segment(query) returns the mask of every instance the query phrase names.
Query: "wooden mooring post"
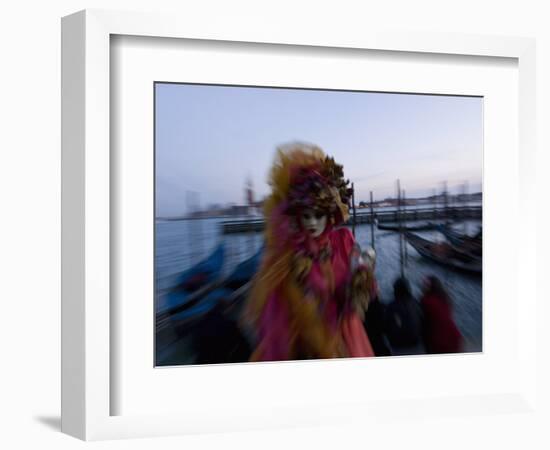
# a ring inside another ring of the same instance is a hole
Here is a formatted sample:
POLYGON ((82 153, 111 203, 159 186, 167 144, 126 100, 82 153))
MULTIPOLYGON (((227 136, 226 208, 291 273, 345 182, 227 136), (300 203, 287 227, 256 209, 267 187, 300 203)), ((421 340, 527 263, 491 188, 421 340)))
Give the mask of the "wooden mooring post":
POLYGON ((375 248, 374 229, 374 220, 373 201, 373 193, 374 192, 370 191, 370 211, 371 215, 370 219, 371 237, 371 246, 374 250, 375 248))
POLYGON ((355 238, 356 215, 355 198, 354 182, 351 186, 352 190, 352 208, 353 214, 352 233, 355 238))
MULTIPOLYGON (((404 257, 404 264, 407 265, 408 263, 408 252, 406 239, 402 236, 403 243, 404 257)), ((404 214, 406 220, 407 218, 407 214, 406 197, 406 193, 404 189, 403 189, 402 193, 402 197, 404 208, 404 214)))
POLYGON ((401 277, 403 278, 405 277, 404 270, 403 246, 403 232, 401 212, 401 196, 400 181, 398 178, 397 183, 397 214, 399 229, 398 238, 399 236, 399 249, 400 269, 401 277))

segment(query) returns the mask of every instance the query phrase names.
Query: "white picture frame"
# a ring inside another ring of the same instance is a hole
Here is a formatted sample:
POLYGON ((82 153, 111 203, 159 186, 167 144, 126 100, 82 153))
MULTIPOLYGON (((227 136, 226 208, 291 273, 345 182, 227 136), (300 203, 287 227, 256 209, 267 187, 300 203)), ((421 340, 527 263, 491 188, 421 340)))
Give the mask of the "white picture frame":
MULTIPOLYGON (((532 411, 535 407, 536 391, 536 302, 534 273, 525 261, 535 261, 535 234, 524 231, 534 227, 533 186, 529 178, 534 172, 535 138, 535 44, 532 39, 448 34, 425 34, 354 30, 336 34, 327 31, 317 34, 300 30, 280 30, 267 24, 255 23, 237 30, 225 22, 206 27, 190 18, 167 15, 88 10, 65 17, 62 23, 62 173, 62 430, 66 433, 87 440, 156 436, 227 430, 237 430, 328 422, 335 419, 350 420, 380 414, 392 417, 392 401, 384 402, 332 405, 329 411, 310 404, 297 409, 280 405, 271 411, 249 412, 250 420, 238 422, 234 417, 247 417, 245 412, 233 416, 230 405, 223 405, 214 413, 111 415, 112 382, 110 369, 113 357, 110 338, 116 325, 111 321, 110 298, 114 282, 111 278, 111 182, 116 175, 110 168, 111 125, 110 120, 111 95, 110 86, 110 40, 112 35, 154 37, 263 44, 280 44, 337 49, 364 49, 382 51, 511 58, 517 60, 519 79, 519 180, 517 196, 524 200, 517 206, 524 219, 519 225, 521 239, 512 253, 517 256, 517 277, 522 280, 522 286, 533 286, 519 305, 517 324, 519 361, 518 377, 512 388, 499 394, 466 396, 462 398, 431 398, 408 400, 407 408, 413 415, 417 409, 464 414, 499 412, 503 405, 516 412, 532 411)), ((263 371, 274 370, 273 366, 263 366, 263 371)))

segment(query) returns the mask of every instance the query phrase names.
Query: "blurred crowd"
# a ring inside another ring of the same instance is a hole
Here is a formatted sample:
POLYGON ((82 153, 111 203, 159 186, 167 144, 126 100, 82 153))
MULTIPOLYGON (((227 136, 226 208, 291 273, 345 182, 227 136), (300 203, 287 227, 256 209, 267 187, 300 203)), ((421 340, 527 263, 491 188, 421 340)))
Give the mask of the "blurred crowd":
POLYGON ((462 351, 462 337, 453 319, 451 299, 438 278, 434 276, 429 276, 424 281, 423 291, 419 301, 413 296, 409 282, 404 278, 398 278, 394 283, 394 299, 388 304, 382 303, 378 297, 372 299, 366 312, 364 325, 376 356, 405 355, 411 355, 429 353, 456 353, 462 351))

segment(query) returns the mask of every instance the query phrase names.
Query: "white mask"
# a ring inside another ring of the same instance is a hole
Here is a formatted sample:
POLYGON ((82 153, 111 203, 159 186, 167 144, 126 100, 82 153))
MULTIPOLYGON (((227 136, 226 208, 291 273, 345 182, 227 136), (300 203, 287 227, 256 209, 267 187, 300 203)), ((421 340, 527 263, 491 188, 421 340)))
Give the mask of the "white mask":
POLYGON ((303 211, 300 217, 301 222, 303 227, 311 236, 315 238, 320 236, 324 231, 326 227, 327 219, 327 215, 322 213, 309 209, 303 211))

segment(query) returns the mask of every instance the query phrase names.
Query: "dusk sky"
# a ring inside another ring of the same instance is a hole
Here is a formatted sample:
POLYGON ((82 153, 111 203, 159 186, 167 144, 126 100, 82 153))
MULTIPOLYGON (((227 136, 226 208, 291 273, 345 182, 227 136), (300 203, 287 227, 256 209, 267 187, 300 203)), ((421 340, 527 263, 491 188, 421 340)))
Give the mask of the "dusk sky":
POLYGON ((245 204, 245 180, 251 179, 257 200, 270 193, 267 178, 277 146, 292 141, 301 141, 316 144, 343 165, 346 178, 355 183, 356 201, 368 200, 371 189, 376 200, 395 195, 395 181, 398 177, 408 197, 426 196, 442 190, 442 182, 447 180, 451 192, 460 192, 465 181, 470 192, 481 191, 483 134, 483 99, 478 97, 467 97, 378 93, 172 84, 156 83, 156 217, 181 215, 187 212, 186 202, 190 192, 197 192, 201 207, 213 204, 245 204))

